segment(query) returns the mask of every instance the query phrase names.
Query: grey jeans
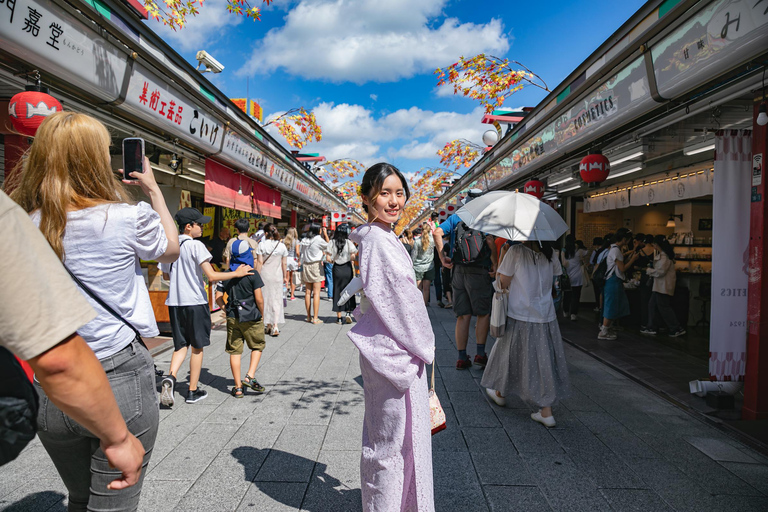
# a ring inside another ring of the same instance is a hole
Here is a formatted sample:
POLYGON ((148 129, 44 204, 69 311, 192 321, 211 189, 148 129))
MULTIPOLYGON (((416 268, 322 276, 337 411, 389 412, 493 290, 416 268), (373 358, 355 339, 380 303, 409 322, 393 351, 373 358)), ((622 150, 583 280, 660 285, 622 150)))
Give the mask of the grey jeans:
POLYGON ((159 424, 159 404, 155 384, 153 360, 147 350, 134 340, 130 345, 114 355, 101 360, 119 407, 130 431, 140 440, 146 452, 141 477, 137 484, 126 489, 117 491, 107 489, 107 484, 121 475, 118 471, 110 467, 96 437, 65 414, 49 400, 39 383, 35 382, 41 400, 38 416, 38 432, 41 442, 54 463, 69 493, 68 511, 132 511, 137 510, 144 477, 156 438, 159 424))

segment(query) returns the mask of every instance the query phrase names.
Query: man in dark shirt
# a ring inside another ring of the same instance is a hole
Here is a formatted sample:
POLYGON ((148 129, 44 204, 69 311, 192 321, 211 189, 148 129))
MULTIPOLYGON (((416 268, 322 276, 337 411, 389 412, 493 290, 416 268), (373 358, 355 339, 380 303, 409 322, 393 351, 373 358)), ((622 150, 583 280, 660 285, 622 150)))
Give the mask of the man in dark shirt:
MULTIPOLYGON (((264 285, 259 273, 254 270, 252 275, 221 282, 217 288, 216 301, 219 306, 226 309, 227 323, 227 335, 226 352, 230 354, 230 363, 235 383, 231 393, 236 399, 244 397, 243 386, 247 386, 258 393, 263 393, 266 389, 254 378, 265 344, 265 334, 262 316, 264 307, 262 289, 264 285), (249 369, 245 377, 241 381, 240 374, 241 357, 245 343, 251 351, 249 369), (224 303, 224 293, 228 296, 227 304, 224 303), (255 318, 249 317, 245 320, 246 315, 253 313, 255 318)), ((253 257, 249 242, 236 239, 231 248, 230 270, 234 270, 245 262, 253 266, 253 257)))
POLYGON ((213 237, 206 245, 210 245, 208 248, 212 255, 211 264, 221 265, 223 261, 223 252, 226 247, 230 237, 230 232, 228 228, 222 227, 217 237, 213 237))

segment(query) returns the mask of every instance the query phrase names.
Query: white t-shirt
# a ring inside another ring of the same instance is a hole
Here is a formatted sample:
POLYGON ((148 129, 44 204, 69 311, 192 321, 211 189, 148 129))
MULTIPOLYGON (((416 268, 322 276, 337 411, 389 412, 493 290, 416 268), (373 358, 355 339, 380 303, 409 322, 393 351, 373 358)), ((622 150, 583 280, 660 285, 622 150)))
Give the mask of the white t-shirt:
MULTIPOLYGON (((89 289, 118 313, 145 337, 151 337, 159 334, 149 296, 140 266, 140 259, 153 260, 163 255, 166 251, 168 242, 158 214, 144 201, 136 205, 122 204, 104 204, 69 213, 63 242, 65 253, 65 264, 89 289)), ((87 342, 100 360, 120 351, 136 337, 134 331, 123 322, 102 308, 98 303, 82 292, 98 314, 96 318, 76 331, 87 342)), ((40 212, 34 212, 31 216, 34 223, 39 226, 40 212)))
POLYGON ((606 273, 606 280, 613 275, 615 275, 624 281, 625 278, 624 273, 620 270, 616 264, 616 261, 624 262, 624 256, 620 248, 616 244, 612 244, 608 252, 606 264, 607 264, 606 273))
POLYGON ((561 253, 566 264, 565 268, 572 286, 584 286, 583 270, 582 272, 583 265, 583 261, 587 253, 586 249, 577 249, 570 259, 565 257, 565 252, 561 253))
POLYGON ((259 244, 257 251, 256 251, 258 255, 262 255, 265 261, 269 255, 269 261, 282 259, 281 258, 288 256, 288 251, 284 243, 281 241, 267 239, 263 239, 259 244))
POLYGON ((192 239, 189 235, 179 235, 179 241, 181 246, 179 259, 172 264, 161 264, 161 271, 170 274, 170 287, 167 299, 165 303, 168 306, 186 306, 208 304, 208 299, 203 278, 203 273, 200 265, 204 262, 211 260, 212 255, 201 241, 192 239))
POLYGON ((509 289, 509 295, 507 315, 512 318, 521 321, 537 323, 546 323, 556 320, 552 291, 554 277, 562 274, 562 268, 559 259, 553 255, 552 260, 548 262, 545 256, 526 247, 521 244, 510 247, 496 273, 512 277, 509 289))
POLYGON ((324 254, 328 247, 328 243, 319 234, 310 239, 306 238, 301 241, 301 250, 300 248, 301 259, 303 263, 311 263, 325 260, 324 259, 324 254))
POLYGON ((358 251, 354 243, 350 240, 346 240, 345 245, 341 252, 337 252, 337 247, 335 241, 331 241, 326 254, 330 255, 334 263, 338 265, 345 264, 351 261, 352 258, 358 251))

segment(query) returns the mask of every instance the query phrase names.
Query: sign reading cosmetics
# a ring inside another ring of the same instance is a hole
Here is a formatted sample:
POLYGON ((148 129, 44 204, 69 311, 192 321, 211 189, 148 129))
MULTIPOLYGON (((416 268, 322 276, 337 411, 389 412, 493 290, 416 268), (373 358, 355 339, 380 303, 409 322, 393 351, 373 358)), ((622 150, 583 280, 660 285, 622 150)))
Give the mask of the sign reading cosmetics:
POLYGON ((172 86, 164 82, 148 69, 137 63, 133 69, 125 102, 119 107, 211 153, 219 152, 224 135, 224 128, 220 121, 189 101, 172 86))
POLYGON ((0 4, 0 44, 5 51, 36 66, 57 77, 107 102, 113 101, 118 98, 127 63, 126 55, 99 36, 96 32, 51 2, 31 0, 2 0, 0 4))
POLYGON ((542 129, 526 139, 524 143, 509 154, 499 163, 488 171, 488 181, 494 183, 494 187, 500 186, 514 176, 533 168, 533 164, 543 164, 568 151, 611 130, 646 111, 648 106, 654 102, 650 95, 645 68, 642 57, 635 60, 601 84, 594 88, 542 129))

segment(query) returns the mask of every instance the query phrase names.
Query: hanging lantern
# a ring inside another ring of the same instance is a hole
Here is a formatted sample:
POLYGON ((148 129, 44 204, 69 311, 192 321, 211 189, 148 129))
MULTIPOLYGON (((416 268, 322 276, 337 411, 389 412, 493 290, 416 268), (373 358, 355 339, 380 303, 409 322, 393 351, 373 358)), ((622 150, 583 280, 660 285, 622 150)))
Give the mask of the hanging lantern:
POLYGON ((541 200, 544 194, 545 186, 543 182, 536 180, 531 180, 526 182, 524 186, 524 192, 533 196, 541 200))
POLYGON ((23 135, 34 136, 38 128, 45 118, 54 113, 62 111, 63 108, 59 101, 47 93, 47 88, 41 88, 39 84, 27 86, 25 91, 17 94, 12 97, 9 103, 9 116, 14 129, 23 135))
POLYGON ((608 158, 603 155, 599 150, 594 150, 580 161, 580 174, 583 181, 588 184, 591 188, 596 187, 608 177, 610 170, 610 164, 608 158))

